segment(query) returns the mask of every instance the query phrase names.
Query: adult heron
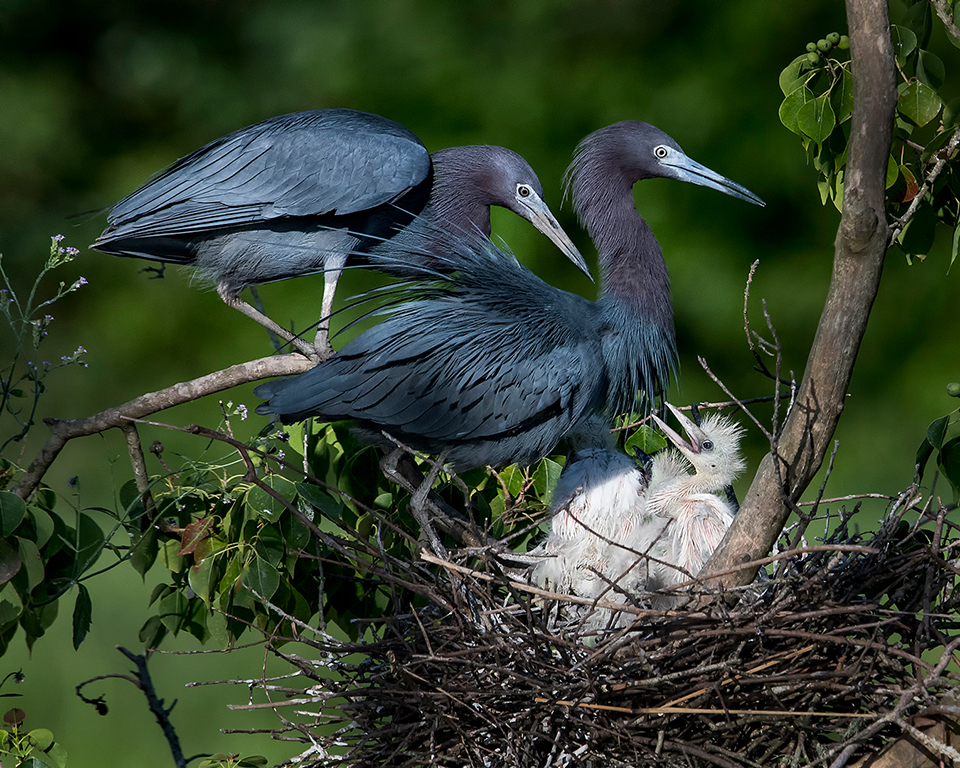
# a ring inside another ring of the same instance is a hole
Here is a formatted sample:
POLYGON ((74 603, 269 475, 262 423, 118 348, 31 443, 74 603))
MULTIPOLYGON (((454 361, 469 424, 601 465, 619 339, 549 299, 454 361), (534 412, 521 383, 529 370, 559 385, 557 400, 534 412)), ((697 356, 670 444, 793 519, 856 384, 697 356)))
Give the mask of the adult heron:
POLYGON ((419 451, 438 454, 455 469, 532 463, 599 413, 609 415, 645 406, 664 387, 677 358, 668 275, 659 244, 633 203, 631 186, 640 179, 663 176, 706 186, 758 205, 763 202, 746 189, 688 158, 673 139, 650 124, 628 120, 594 132, 581 141, 567 176, 576 211, 597 246, 602 278, 600 298, 594 302, 548 285, 476 233, 407 229, 410 237, 385 243, 382 250, 397 263, 419 262, 419 253, 434 253, 446 261, 453 274, 443 275, 421 268, 414 298, 384 311, 391 315, 344 346, 335 356, 303 374, 261 385, 255 393, 268 401, 256 409, 291 423, 314 415, 328 420, 351 419, 375 439, 384 432, 419 451), (410 246, 419 236, 420 248, 410 246))
MULTIPOLYGON (((541 184, 529 164, 515 152, 496 146, 454 147, 431 154, 409 129, 382 116, 346 109, 325 109, 282 115, 242 129, 214 141, 179 160, 112 207, 107 226, 92 248, 111 254, 194 266, 205 280, 214 283, 222 300, 294 344, 304 354, 320 358, 330 355, 329 322, 337 280, 348 260, 364 264, 367 252, 408 225, 415 214, 442 227, 473 228, 490 235, 490 205, 503 206, 531 222, 589 277, 588 267, 545 203, 541 184), (317 339, 312 345, 284 329, 238 297, 246 287, 321 272, 326 273, 317 339)), ((439 266, 424 253, 419 253, 423 266, 439 266)))

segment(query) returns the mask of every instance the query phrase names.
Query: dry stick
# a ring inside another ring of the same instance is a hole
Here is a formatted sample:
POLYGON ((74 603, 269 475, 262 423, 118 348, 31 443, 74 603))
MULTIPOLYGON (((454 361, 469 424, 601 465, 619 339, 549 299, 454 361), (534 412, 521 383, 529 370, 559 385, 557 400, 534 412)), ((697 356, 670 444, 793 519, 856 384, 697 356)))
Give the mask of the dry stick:
POLYGON ((580 703, 564 700, 555 700, 539 697, 535 697, 535 703, 549 704, 604 711, 622 714, 639 715, 688 714, 722 715, 720 714, 802 717, 807 717, 811 716, 833 718, 877 719, 878 715, 863 713, 818 712, 739 709, 694 708, 666 706, 662 707, 634 708, 588 703, 580 703))
POLYGON ((854 104, 842 216, 836 243, 831 285, 798 393, 778 441, 778 452, 782 458, 783 482, 778 482, 781 461, 771 452, 763 459, 737 517, 701 573, 701 579, 712 574, 726 587, 748 584, 756 574, 755 568, 719 577, 715 574, 768 552, 779 535, 790 510, 780 492, 787 488, 790 500, 796 501, 818 470, 835 431, 873 301, 877 294, 888 237, 884 211, 885 174, 891 142, 896 95, 887 0, 847 0, 854 93, 854 104))
POLYGON ((120 429, 124 433, 138 491, 141 496, 143 507, 143 519, 138 521, 138 527, 143 531, 155 518, 157 513, 156 506, 150 488, 150 481, 141 444, 135 424, 127 422, 120 425, 120 429))
POLYGON ((34 492, 52 463, 67 442, 73 438, 95 434, 127 424, 130 419, 136 419, 240 385, 276 376, 301 373, 313 367, 314 363, 302 355, 291 354, 263 358, 234 366, 139 397, 86 418, 71 420, 45 419, 51 433, 46 443, 13 489, 14 493, 25 499, 34 492))

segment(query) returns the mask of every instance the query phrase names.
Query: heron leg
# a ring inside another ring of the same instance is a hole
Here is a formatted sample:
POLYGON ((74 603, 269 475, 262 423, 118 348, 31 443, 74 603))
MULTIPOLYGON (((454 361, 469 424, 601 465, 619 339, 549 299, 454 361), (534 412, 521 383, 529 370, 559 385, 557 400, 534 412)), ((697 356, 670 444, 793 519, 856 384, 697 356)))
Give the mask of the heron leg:
POLYGON ((430 473, 417 484, 411 482, 400 470, 398 465, 407 452, 403 449, 398 447, 388 453, 381 461, 381 469, 386 477, 411 493, 409 507, 420 528, 421 537, 425 538, 433 550, 438 556, 446 558, 446 549, 442 544, 433 526, 431 511, 440 512, 428 498, 429 493, 438 473, 438 464, 434 465, 430 473))
POLYGON ((347 261, 348 254, 335 251, 330 251, 325 259, 324 284, 320 319, 318 323, 314 347, 324 358, 331 356, 333 351, 329 338, 329 327, 336 287, 347 261))
POLYGON ((246 302, 222 286, 218 286, 217 291, 222 301, 228 306, 239 311, 295 347, 299 352, 318 363, 330 355, 317 350, 314 346, 287 330, 246 302))

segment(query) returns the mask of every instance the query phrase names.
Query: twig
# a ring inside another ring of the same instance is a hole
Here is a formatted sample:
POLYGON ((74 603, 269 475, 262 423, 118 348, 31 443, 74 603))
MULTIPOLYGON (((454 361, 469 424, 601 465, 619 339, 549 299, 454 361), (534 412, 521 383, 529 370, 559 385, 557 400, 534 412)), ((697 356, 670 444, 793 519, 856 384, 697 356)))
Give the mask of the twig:
MULTIPOLYGON (((916 211, 944 167, 951 158, 960 143, 960 127, 957 127, 945 148, 938 153, 937 160, 930 172, 926 176, 923 184, 914 197, 905 214, 897 219, 890 229, 889 243, 894 243, 902 232, 916 211)), ((940 9, 936 0, 931 0, 936 8, 940 15, 940 9)))

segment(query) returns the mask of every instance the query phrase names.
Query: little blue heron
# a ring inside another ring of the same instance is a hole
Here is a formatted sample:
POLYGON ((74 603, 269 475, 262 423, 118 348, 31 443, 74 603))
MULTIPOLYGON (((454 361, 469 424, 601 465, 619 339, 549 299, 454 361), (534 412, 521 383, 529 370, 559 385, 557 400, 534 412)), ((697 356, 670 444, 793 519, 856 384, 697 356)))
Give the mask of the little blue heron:
POLYGON ((739 446, 744 431, 738 423, 721 415, 707 414, 698 425, 668 404, 670 409, 688 436, 687 441, 655 415, 654 419, 677 450, 655 456, 646 501, 646 511, 655 518, 670 523, 667 531, 668 551, 663 563, 657 564, 652 579, 666 585, 678 584, 696 576, 718 545, 732 522, 735 510, 727 500, 715 494, 731 484, 745 466, 739 446))
POLYGON ((329 420, 352 418, 367 435, 377 439, 385 433, 422 452, 438 454, 455 469, 532 463, 597 414, 616 414, 650 401, 665 384, 677 358, 668 277, 660 246, 633 203, 631 186, 640 179, 664 176, 703 185, 758 205, 764 203, 746 189, 688 158, 668 135, 647 123, 627 121, 600 130, 583 139, 567 175, 575 209, 597 246, 603 279, 600 298, 596 303, 548 285, 476 233, 437 232, 434 238, 411 225, 403 241, 388 241, 381 249, 399 263, 418 262, 420 253, 445 253, 453 274, 443 275, 422 268, 413 300, 393 306, 387 318, 349 343, 330 359, 301 375, 260 385, 255 393, 269 401, 257 407, 259 413, 277 415, 287 423, 314 416, 329 420))
MULTIPOLYGON (((328 326, 336 284, 349 258, 360 264, 369 250, 410 223, 413 215, 459 229, 474 227, 490 235, 490 205, 502 206, 529 220, 589 276, 584 260, 547 207, 539 179, 524 159, 503 147, 473 146, 452 148, 429 154, 419 139, 404 126, 377 115, 346 109, 323 109, 278 116, 220 138, 181 159, 113 206, 108 217, 109 225, 92 247, 109 254, 189 265, 215 285, 222 300, 294 344, 303 353, 313 357, 329 356, 328 326), (324 271, 325 277, 321 318, 314 346, 294 336, 238 297, 246 287, 324 271)), ((425 264, 437 266, 423 253, 425 264)))

